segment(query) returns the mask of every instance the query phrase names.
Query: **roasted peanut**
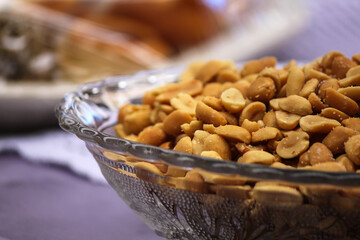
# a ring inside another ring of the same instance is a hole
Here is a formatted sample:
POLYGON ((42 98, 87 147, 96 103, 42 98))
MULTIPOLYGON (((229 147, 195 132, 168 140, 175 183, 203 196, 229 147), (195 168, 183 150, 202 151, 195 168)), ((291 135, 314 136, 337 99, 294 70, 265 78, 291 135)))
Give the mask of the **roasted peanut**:
MULTIPOLYGON (((154 164, 146 162, 138 162, 134 164, 134 168, 138 171, 140 170, 143 171, 149 172, 153 174, 162 176, 163 174, 154 164)), ((143 177, 138 175, 140 173, 136 172, 137 176, 140 178, 142 178, 143 177)))
POLYGON ((310 79, 315 78, 321 80, 325 80, 331 78, 326 74, 324 73, 314 69, 310 69, 306 71, 304 68, 305 79, 309 80, 310 79))
POLYGON ((239 80, 240 80, 240 76, 238 72, 233 70, 227 69, 223 70, 221 70, 218 74, 216 78, 216 82, 221 82, 219 83, 228 82, 235 82, 239 80))
POLYGON ((349 98, 333 89, 329 88, 326 91, 326 95, 324 101, 324 102, 330 106, 335 108, 347 114, 352 116, 356 114, 359 110, 359 107, 357 103, 350 98, 349 98))
POLYGON ((274 111, 270 111, 266 113, 263 118, 263 123, 264 121, 265 126, 270 127, 278 128, 277 122, 276 120, 276 116, 274 111))
POLYGON ((155 146, 158 146, 166 140, 166 134, 162 128, 161 127, 153 126, 149 126, 145 128, 139 133, 137 141, 141 143, 147 144, 155 146))
POLYGON ((228 112, 223 112, 223 111, 219 113, 226 119, 228 125, 238 125, 238 121, 237 117, 232 114, 228 112))
POLYGON ((220 126, 216 128, 215 129, 215 133, 225 138, 240 141, 246 143, 250 143, 251 137, 249 131, 242 127, 231 125, 227 125, 225 126, 220 126))
POLYGON ((319 83, 318 79, 314 78, 313 78, 305 82, 305 83, 303 87, 299 93, 299 95, 303 97, 308 98, 311 93, 315 92, 316 89, 319 83))
MULTIPOLYGON (((125 132, 128 134, 137 134, 145 128, 151 124, 150 118, 151 114, 151 109, 146 107, 143 108, 138 110, 134 111, 125 115, 122 122, 124 127, 125 132)), ((145 105, 143 106, 147 106, 149 105, 145 105)))
POLYGON ((273 68, 266 68, 259 73, 258 77, 261 78, 259 77, 269 78, 273 80, 275 87, 276 91, 280 90, 281 86, 282 88, 282 83, 280 79, 279 71, 277 69, 273 68))
POLYGON ((266 105, 261 102, 252 102, 243 109, 239 118, 239 125, 241 125, 245 119, 247 119, 251 121, 257 121, 262 119, 266 111, 266 105))
POLYGON ((360 165, 360 135, 355 135, 351 137, 350 137, 346 143, 345 141, 345 151, 348 157, 354 164, 359 165, 360 165))
POLYGON ((309 155, 310 164, 314 166, 314 165, 325 162, 334 161, 332 152, 327 148, 324 144, 316 142, 310 147, 308 151, 309 155))
POLYGON ((158 88, 152 91, 155 96, 155 100, 161 103, 169 103, 172 98, 177 96, 180 93, 186 93, 192 96, 198 94, 202 91, 203 87, 203 85, 200 81, 196 80, 190 80, 192 81, 187 81, 178 83, 170 84, 158 88))
POLYGON ((255 200, 261 203, 266 204, 279 204, 294 205, 298 205, 302 204, 303 200, 303 198, 300 192, 294 188, 286 186, 283 186, 275 184, 265 184, 267 185, 256 184, 253 190, 253 196, 255 200))
POLYGON ((230 198, 245 199, 249 199, 250 197, 250 193, 252 189, 249 185, 240 186, 222 185, 216 185, 216 195, 230 198))
POLYGON ((222 92, 220 99, 222 104, 227 111, 233 113, 237 113, 241 111, 245 106, 245 100, 242 94, 238 89, 234 88, 230 88, 222 92))
POLYGON ((289 75, 287 80, 286 91, 286 96, 294 95, 298 95, 302 88, 303 88, 305 81, 305 76, 301 68, 297 67, 294 67, 290 69, 289 75))
POLYGON ((279 105, 280 109, 284 111, 302 116, 311 114, 312 112, 312 107, 310 103, 307 99, 297 95, 292 95, 280 100, 279 103, 279 105))
POLYGON ((336 91, 339 87, 339 85, 338 80, 334 79, 327 79, 329 80, 324 80, 319 83, 318 88, 318 96, 322 99, 324 99, 326 94, 325 93, 326 89, 331 88, 335 89, 336 91))
POLYGON ((297 166, 299 168, 307 166, 311 165, 310 164, 310 158, 309 151, 305 151, 307 152, 302 153, 299 158, 299 160, 297 166))
POLYGON ((203 90, 202 93, 203 96, 211 96, 219 98, 221 94, 222 91, 221 90, 222 85, 221 83, 213 82, 214 83, 209 83, 205 85, 203 90))
POLYGON ((241 76, 244 77, 250 74, 259 73, 264 69, 267 67, 274 67, 276 64, 276 58, 272 57, 266 57, 258 60, 250 61, 246 63, 241 71, 241 76))
POLYGON ((325 106, 321 100, 315 93, 311 93, 308 98, 308 100, 310 103, 312 107, 313 111, 318 113, 322 111, 321 110, 325 108, 325 106))
POLYGON ((266 146, 264 145, 259 145, 255 146, 246 144, 247 143, 239 142, 235 144, 235 146, 238 152, 242 155, 249 151, 254 151, 252 150, 261 151, 266 151, 268 150, 266 146))
POLYGON ((342 94, 348 97, 357 102, 359 102, 360 100, 360 86, 352 86, 354 87, 339 88, 337 91, 342 94))
POLYGON ((271 164, 271 167, 279 168, 288 169, 293 169, 294 167, 284 164, 280 162, 276 162, 275 160, 275 162, 271 164))
POLYGON ((251 140, 253 143, 270 140, 274 139, 276 140, 280 140, 282 137, 282 135, 279 129, 272 127, 264 127, 255 132, 252 132, 251 135, 251 140))
POLYGON ((277 146, 276 151, 277 154, 281 157, 287 159, 293 158, 298 156, 307 150, 309 146, 309 136, 307 133, 303 132, 295 132, 295 131, 290 133, 287 137, 283 138, 277 146))
POLYGON ((169 150, 173 148, 172 146, 172 142, 168 141, 167 142, 163 142, 163 143, 159 145, 160 148, 169 149, 169 150))
POLYGON ((338 78, 344 78, 349 69, 357 65, 354 62, 347 58, 343 56, 336 56, 333 60, 331 67, 332 73, 334 75, 338 78))
POLYGON ((356 54, 352 56, 352 60, 358 64, 359 66, 360 64, 360 54, 356 54))
POLYGON ((330 69, 332 66, 333 61, 335 57, 341 56, 345 56, 340 52, 336 51, 332 51, 328 53, 323 56, 321 63, 322 66, 326 69, 326 68, 330 69))
POLYGON ((203 151, 214 151, 218 153, 221 157, 222 159, 227 160, 231 160, 231 153, 229 144, 227 143, 225 139, 220 136, 216 134, 212 134, 205 138, 204 143, 204 147, 203 151))
POLYGON ((174 148, 175 151, 178 151, 187 153, 191 154, 193 153, 192 146, 192 142, 190 137, 186 136, 182 138, 177 142, 177 143, 174 148))
POLYGON ((275 111, 275 116, 277 125, 281 128, 285 130, 291 130, 295 128, 298 124, 301 117, 300 116, 295 114, 289 113, 282 111, 275 111))
POLYGON ((356 75, 344 78, 344 79, 339 80, 339 83, 340 87, 358 86, 360 85, 360 74, 356 75))
POLYGON ((240 80, 232 84, 232 87, 237 89, 241 92, 243 96, 246 96, 248 89, 250 85, 250 83, 249 82, 242 79, 243 80, 240 80))
POLYGON ((170 103, 173 108, 177 110, 181 110, 193 116, 195 115, 195 111, 197 103, 197 101, 192 98, 189 94, 183 93, 179 93, 177 96, 171 99, 170 98, 170 103))
POLYGON ((287 84, 284 84, 280 89, 277 94, 277 98, 285 98, 286 96, 286 88, 287 84))
POLYGON ((247 97, 251 100, 256 101, 260 101, 266 103, 271 99, 274 97, 276 90, 274 82, 271 78, 265 77, 259 77, 253 82, 251 84, 248 89, 247 93, 247 97))
POLYGON ((205 104, 218 111, 223 111, 223 107, 221 103, 221 100, 218 98, 211 96, 205 96, 201 101, 205 103, 205 104))
POLYGON ((352 136, 357 134, 357 132, 356 131, 346 127, 341 126, 337 126, 323 139, 322 143, 328 147, 333 154, 339 154, 344 152, 344 143, 352 136))
POLYGON ((275 99, 271 99, 269 102, 270 107, 274 110, 280 110, 279 104, 279 100, 280 101, 284 98, 273 98, 275 99))
POLYGON ((193 154, 198 155, 200 155, 203 150, 204 152, 204 144, 205 140, 209 135, 210 137, 210 133, 207 132, 202 130, 197 130, 196 132, 195 130, 194 136, 192 140, 192 150, 193 154))
POLYGON ((179 80, 179 82, 190 81, 195 79, 195 76, 196 74, 199 70, 205 63, 201 61, 197 61, 192 63, 191 63, 184 72, 180 75, 179 80))
POLYGON ((240 176, 236 175, 231 175, 219 174, 199 169, 195 169, 197 170, 192 170, 197 172, 204 178, 205 182, 214 184, 229 185, 244 185, 246 179, 240 176))
POLYGON ((215 60, 211 60, 204 64, 197 72, 195 76, 195 79, 197 79, 204 83, 208 82, 220 72, 220 71, 232 67, 229 65, 233 65, 233 63, 229 61, 223 61, 215 60))
POLYGON ((350 77, 360 75, 360 66, 356 66, 351 68, 350 68, 346 74, 346 77, 350 77))
POLYGON ((335 159, 335 161, 343 165, 345 168, 347 172, 353 172, 355 171, 355 167, 353 162, 348 158, 346 154, 343 154, 341 155, 335 159))
POLYGON ((216 129, 214 125, 212 124, 203 124, 203 130, 208 132, 212 134, 215 134, 215 129, 216 129))
POLYGON ((203 126, 203 124, 202 122, 197 120, 194 120, 189 123, 185 123, 180 126, 182 131, 187 135, 192 138, 196 130, 201 130, 203 126))
POLYGON ((123 124, 119 123, 121 124, 118 124, 114 126, 114 130, 118 137, 119 136, 121 138, 125 138, 128 134, 125 132, 123 124))
POLYGON ((164 124, 163 127, 165 132, 170 135, 177 135, 181 133, 181 125, 185 123, 189 123, 193 120, 192 116, 188 113, 181 110, 177 110, 173 112, 166 117, 163 123, 164 124))
POLYGON ((204 183, 205 181, 202 175, 197 172, 197 171, 192 170, 187 172, 184 178, 178 178, 175 184, 177 188, 195 192, 207 192, 206 187, 206 186, 204 183))
POLYGON ((275 157, 271 154, 265 151, 262 151, 252 150, 247 152, 242 156, 236 161, 240 163, 259 164, 270 165, 275 161, 275 157))
POLYGON ((338 121, 316 115, 309 115, 301 118, 299 122, 301 129, 306 132, 319 133, 327 133, 331 131, 334 127, 342 125, 338 122, 338 121))
POLYGON ((213 124, 215 126, 225 125, 227 122, 227 120, 223 117, 224 116, 214 109, 208 106, 204 103, 202 102, 198 102, 196 109, 196 116, 197 118, 205 123, 213 124))
POLYGON ((334 161, 331 161, 327 162, 323 162, 310 167, 306 167, 306 169, 311 170, 323 171, 334 172, 346 172, 346 168, 340 163, 334 161))
POLYGON ((205 157, 218 159, 222 160, 222 157, 215 151, 205 151, 201 152, 200 156, 205 157))
POLYGON ((360 132, 360 119, 358 118, 349 118, 347 119, 343 121, 342 120, 342 125, 344 125, 344 126, 352 129, 358 132, 360 132))
POLYGON ((323 109, 320 114, 320 116, 322 116, 328 118, 334 119, 340 122, 348 118, 349 118, 349 116, 341 111, 337 109, 329 107, 324 109, 323 109))
POLYGON ((257 122, 251 121, 250 121, 247 119, 245 119, 242 124, 241 127, 246 129, 247 131, 251 133, 256 131, 259 130, 259 126, 257 122))

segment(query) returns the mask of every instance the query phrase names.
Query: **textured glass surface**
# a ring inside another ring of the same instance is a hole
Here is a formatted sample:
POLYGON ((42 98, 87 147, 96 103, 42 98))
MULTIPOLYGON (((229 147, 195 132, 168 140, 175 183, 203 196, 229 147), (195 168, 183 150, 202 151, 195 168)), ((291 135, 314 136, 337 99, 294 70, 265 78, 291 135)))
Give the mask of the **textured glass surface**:
POLYGON ((130 76, 109 78, 101 82, 84 85, 76 92, 68 94, 56 110, 60 125, 65 130, 75 134, 86 142, 86 146, 93 155, 109 183, 134 211, 153 229, 161 236, 171 239, 360 239, 360 228, 357 227, 360 222, 360 174, 352 173, 338 173, 272 168, 267 166, 243 164, 228 162, 167 150, 117 138, 111 128, 116 122, 117 108, 127 102, 139 102, 144 91, 176 80, 182 69, 173 69, 160 72, 149 71, 130 76), (206 170, 208 175, 234 179, 231 183, 222 179, 213 181, 195 182, 185 178, 156 174, 143 168, 139 168, 139 163, 147 163, 166 168, 175 166, 186 170, 199 169, 206 170), (273 191, 254 191, 254 186, 259 183, 274 183, 302 190, 302 196, 273 191), (249 189, 243 189, 244 181, 249 189), (228 191, 229 187, 235 191, 228 191))

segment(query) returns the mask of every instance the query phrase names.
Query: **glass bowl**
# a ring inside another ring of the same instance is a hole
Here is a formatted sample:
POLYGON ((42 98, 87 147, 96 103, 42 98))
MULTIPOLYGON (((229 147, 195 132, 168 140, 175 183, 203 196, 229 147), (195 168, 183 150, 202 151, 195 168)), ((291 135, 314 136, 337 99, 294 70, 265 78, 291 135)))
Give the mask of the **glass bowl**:
POLYGON ((118 107, 126 103, 140 103, 144 92, 157 86, 176 81, 183 68, 176 68, 163 71, 144 71, 131 76, 111 77, 100 82, 83 85, 75 92, 67 94, 56 111, 60 126, 65 130, 76 135, 85 142, 88 149, 94 157, 107 181, 127 204, 140 216, 142 220, 160 236, 169 239, 360 239, 360 174, 352 173, 324 172, 304 170, 275 168, 265 166, 224 161, 177 152, 130 141, 116 137, 112 127, 116 124, 118 107))

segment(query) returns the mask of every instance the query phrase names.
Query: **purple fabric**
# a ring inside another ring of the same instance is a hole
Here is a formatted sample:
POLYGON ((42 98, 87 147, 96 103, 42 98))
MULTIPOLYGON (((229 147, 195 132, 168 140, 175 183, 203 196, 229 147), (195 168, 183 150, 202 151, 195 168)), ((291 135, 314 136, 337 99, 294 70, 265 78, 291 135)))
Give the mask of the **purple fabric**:
POLYGON ((85 179, 76 176, 69 171, 58 167, 32 164, 14 155, 0 156, 0 240, 8 239, 15 240, 33 239, 40 240, 55 240, 104 239, 108 240, 117 239, 145 239, 150 240, 161 239, 145 225, 120 198, 113 189, 106 185, 92 183, 85 179))

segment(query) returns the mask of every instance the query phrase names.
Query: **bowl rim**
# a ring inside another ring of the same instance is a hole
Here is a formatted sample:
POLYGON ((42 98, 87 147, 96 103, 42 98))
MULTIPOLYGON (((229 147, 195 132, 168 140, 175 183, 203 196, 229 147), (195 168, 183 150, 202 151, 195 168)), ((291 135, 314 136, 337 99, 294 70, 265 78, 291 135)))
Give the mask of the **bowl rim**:
MULTIPOLYGON (((104 88, 114 84, 118 87, 120 82, 125 83, 133 87, 140 83, 146 82, 152 84, 154 79, 164 74, 174 74, 176 81, 183 67, 172 68, 159 70, 147 70, 138 72, 134 74, 122 76, 112 76, 96 82, 87 83, 80 86, 76 91, 68 93, 58 105, 55 110, 59 124, 62 129, 75 135, 83 141, 94 143, 105 149, 123 154, 127 154, 136 157, 149 161, 159 161, 181 167, 188 168, 199 168, 213 173, 226 174, 234 174, 254 179, 316 185, 317 184, 341 187, 360 187, 360 174, 351 172, 329 172, 301 169, 294 169, 278 168, 257 164, 250 164, 227 161, 193 155, 144 144, 112 136, 82 122, 77 115, 75 108, 77 103, 87 98, 89 92, 101 93, 104 88)), ((111 162, 116 166, 117 162, 110 159, 107 160, 111 162)), ((127 90, 126 87, 120 90, 127 90)))

